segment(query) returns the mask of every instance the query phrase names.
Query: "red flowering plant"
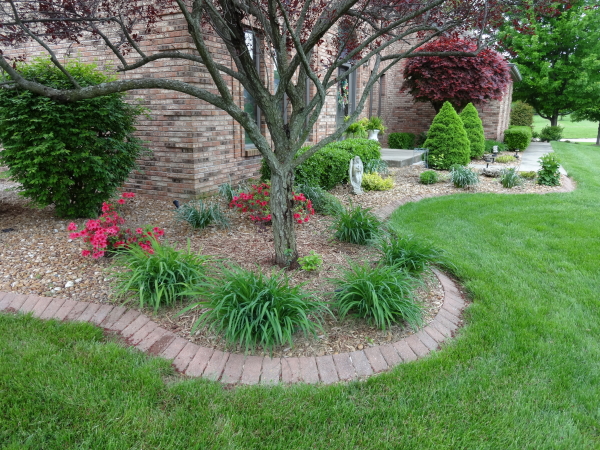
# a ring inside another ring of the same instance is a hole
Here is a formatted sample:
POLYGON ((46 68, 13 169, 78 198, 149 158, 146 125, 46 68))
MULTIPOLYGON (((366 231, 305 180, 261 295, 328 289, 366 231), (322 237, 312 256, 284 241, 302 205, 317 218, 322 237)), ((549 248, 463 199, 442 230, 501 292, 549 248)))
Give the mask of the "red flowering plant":
MULTIPOLYGON (((87 221, 83 230, 77 231, 78 225, 72 222, 68 225, 67 229, 74 232, 68 236, 72 239, 82 238, 84 242, 90 244, 91 248, 82 250, 82 256, 91 256, 96 259, 115 252, 119 250, 128 248, 132 245, 138 245, 143 249, 150 254, 154 253, 151 245, 152 239, 157 239, 165 234, 162 228, 148 226, 134 230, 121 228, 125 221, 111 203, 104 202, 102 206, 102 215, 97 219, 92 219, 87 221)), ((125 192, 117 202, 118 206, 126 203, 126 199, 135 197, 134 193, 125 192)))
MULTIPOLYGON (((250 220, 257 222, 271 222, 272 218, 269 201, 270 199, 269 195, 271 187, 269 182, 264 182, 258 185, 252 185, 251 190, 247 193, 243 192, 233 198, 229 205, 230 208, 239 208, 244 213, 248 212, 250 220)), ((297 223, 301 223, 308 222, 311 215, 315 215, 311 200, 307 199, 304 194, 300 193, 297 194, 293 192, 293 207, 292 207, 294 218, 297 223)))

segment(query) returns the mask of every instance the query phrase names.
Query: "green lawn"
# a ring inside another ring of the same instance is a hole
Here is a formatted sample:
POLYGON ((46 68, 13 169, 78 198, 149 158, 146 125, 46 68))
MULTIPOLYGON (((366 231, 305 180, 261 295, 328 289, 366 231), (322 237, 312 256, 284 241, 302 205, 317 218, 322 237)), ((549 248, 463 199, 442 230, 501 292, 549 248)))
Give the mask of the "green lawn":
POLYGON ((579 187, 570 194, 522 195, 466 194, 431 199, 405 205, 393 214, 393 223, 407 231, 431 240, 447 251, 459 277, 474 299, 466 314, 467 325, 446 348, 421 361, 400 366, 390 372, 362 382, 334 386, 244 387, 229 390, 218 384, 201 380, 184 380, 173 374, 168 363, 106 341, 99 329, 86 324, 43 322, 29 317, 0 315, 0 447, 10 449, 413 449, 600 449, 600 272, 599 263, 600 153, 588 146, 554 142, 555 149, 579 187))
MULTIPOLYGON (((558 122, 559 125, 564 127, 563 139, 592 138, 596 138, 598 134, 598 123, 596 122, 585 121, 579 122, 572 122, 568 115, 558 122)), ((550 121, 542 118, 536 114, 534 117, 534 131, 539 132, 545 127, 550 125, 550 121)))

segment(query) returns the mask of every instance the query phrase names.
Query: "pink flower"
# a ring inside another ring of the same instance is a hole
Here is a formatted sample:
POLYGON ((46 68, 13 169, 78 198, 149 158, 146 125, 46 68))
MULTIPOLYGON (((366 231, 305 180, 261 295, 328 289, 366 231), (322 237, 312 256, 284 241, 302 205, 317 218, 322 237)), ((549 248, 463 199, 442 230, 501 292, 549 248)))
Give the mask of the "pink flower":
POLYGON ((157 237, 160 237, 164 235, 164 230, 158 227, 154 227, 153 230, 153 231, 157 237))
POLYGON ((103 251, 97 251, 92 254, 92 257, 95 259, 97 259, 104 256, 105 252, 103 251))
POLYGON ((293 217, 296 219, 300 218, 300 214, 298 213, 294 213, 293 217))
POLYGON ((136 233, 141 235, 142 233, 143 235, 143 229, 141 228, 137 228, 136 231, 136 233))
POLYGON ((72 231, 73 231, 77 230, 77 225, 73 222, 69 223, 69 224, 67 228, 67 230, 72 231))
POLYGON ((122 197, 127 198, 133 198, 137 195, 135 193, 131 192, 124 192, 123 194, 122 192, 122 197))
POLYGON ((106 202, 103 202, 102 207, 102 211, 105 213, 111 210, 111 205, 106 202))
POLYGON ((308 222, 309 221, 309 217, 305 217, 304 220, 304 222, 308 222))
POLYGON ((125 204, 126 200, 124 199, 120 199, 116 202, 122 205, 123 204, 125 204))
POLYGON ((298 223, 300 224, 303 223, 301 219, 298 219, 297 222, 298 223))
POLYGON ((89 256, 91 254, 90 250, 82 250, 82 251, 81 255, 85 257, 89 256))

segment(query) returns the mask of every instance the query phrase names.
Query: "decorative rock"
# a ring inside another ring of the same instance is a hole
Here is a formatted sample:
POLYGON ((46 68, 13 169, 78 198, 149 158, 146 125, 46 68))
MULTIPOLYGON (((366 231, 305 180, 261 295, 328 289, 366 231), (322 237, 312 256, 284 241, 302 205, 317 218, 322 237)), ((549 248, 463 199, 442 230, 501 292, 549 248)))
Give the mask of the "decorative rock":
POLYGON ((491 167, 487 167, 482 169, 481 174, 488 177, 493 177, 495 178, 500 176, 501 169, 499 168, 491 167))
POLYGON ((74 286, 74 282, 73 281, 69 281, 65 284, 65 288, 69 288, 74 286))

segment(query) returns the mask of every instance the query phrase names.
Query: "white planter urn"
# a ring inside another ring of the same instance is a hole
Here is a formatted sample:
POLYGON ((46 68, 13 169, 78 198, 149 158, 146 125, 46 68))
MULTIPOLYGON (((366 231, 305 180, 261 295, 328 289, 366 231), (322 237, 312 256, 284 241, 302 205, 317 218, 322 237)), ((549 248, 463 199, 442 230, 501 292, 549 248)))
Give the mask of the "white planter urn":
POLYGON ((368 139, 378 141, 378 135, 380 131, 381 130, 369 130, 368 133, 368 139))

